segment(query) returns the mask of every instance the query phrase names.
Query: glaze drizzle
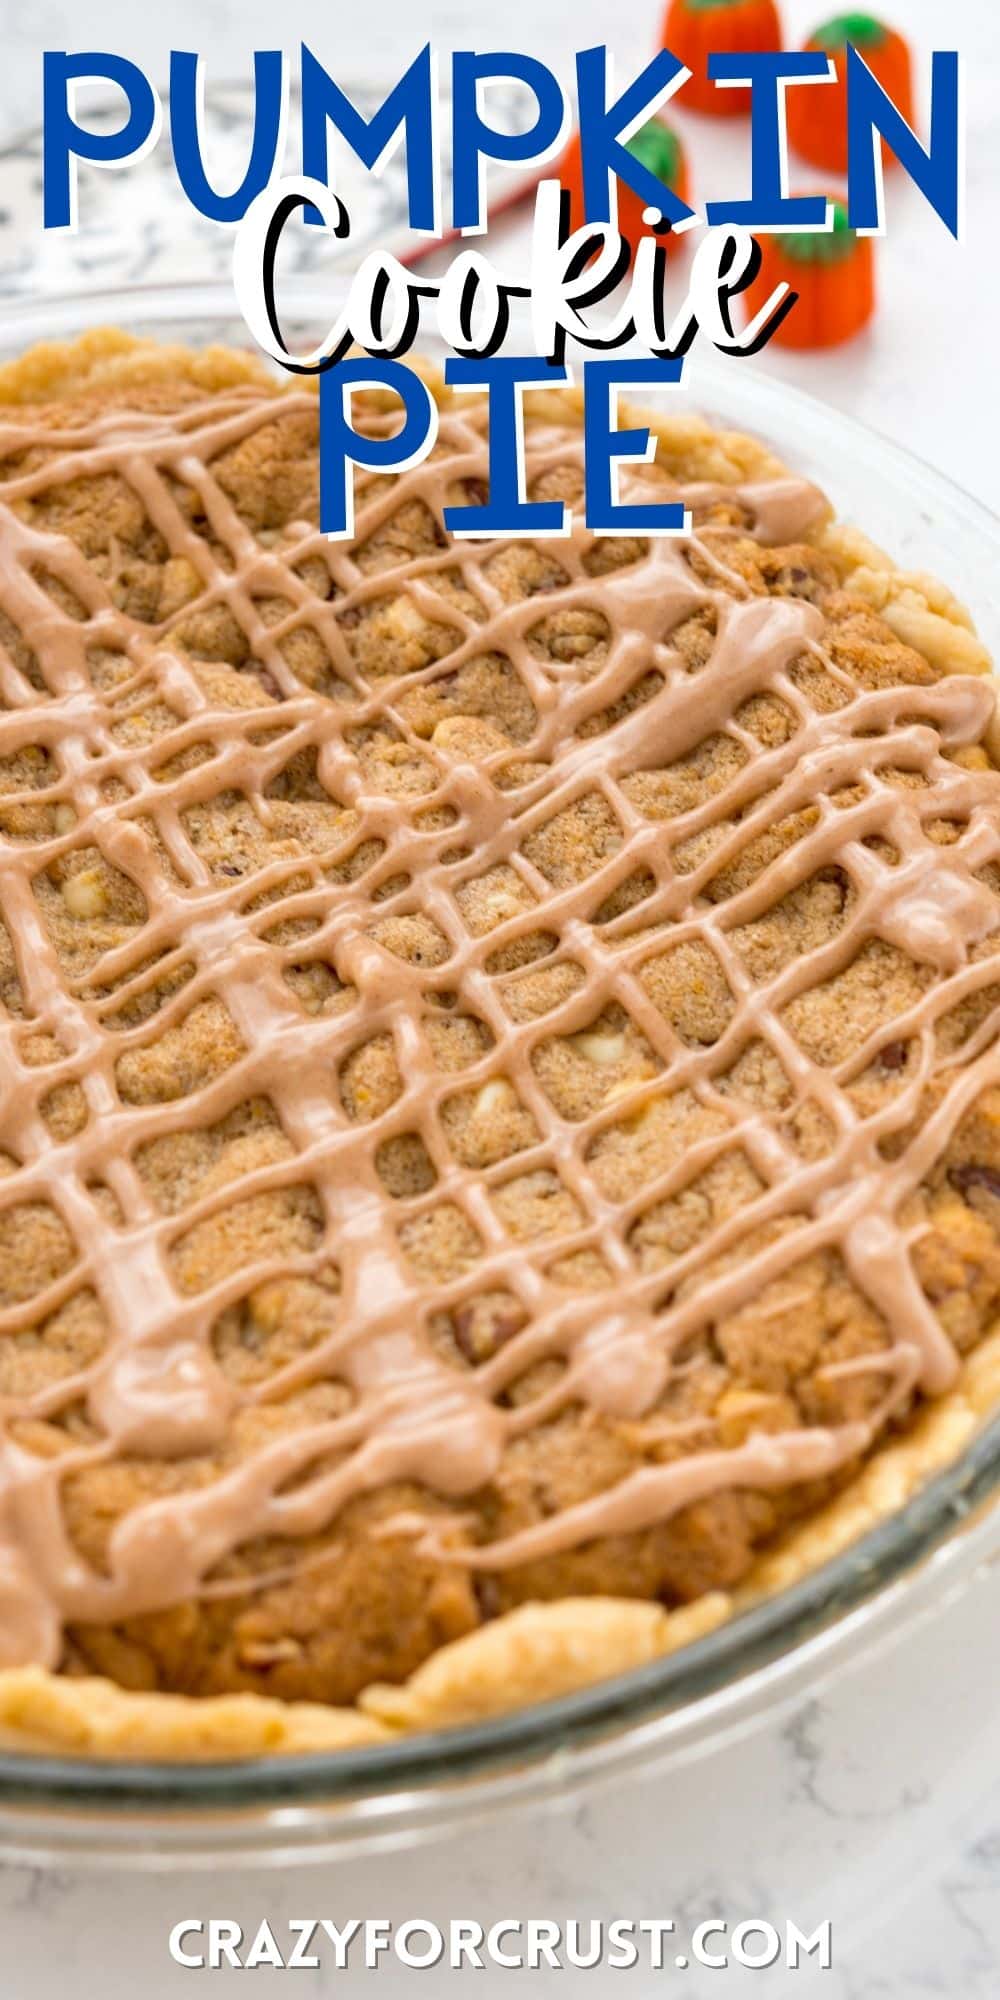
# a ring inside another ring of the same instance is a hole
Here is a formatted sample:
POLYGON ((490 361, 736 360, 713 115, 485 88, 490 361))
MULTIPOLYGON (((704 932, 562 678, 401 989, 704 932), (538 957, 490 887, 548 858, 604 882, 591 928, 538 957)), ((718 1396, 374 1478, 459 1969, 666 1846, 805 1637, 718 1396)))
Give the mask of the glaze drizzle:
MULTIPOLYGON (((707 584, 686 543, 657 539, 627 568, 590 575, 582 526, 556 548, 568 580, 544 601, 600 611, 612 632, 605 660, 590 678, 538 656, 527 640, 539 601, 504 602, 483 568, 498 544, 462 542, 369 576, 307 523, 292 524, 278 551, 256 540, 211 472, 212 459, 265 422, 315 408, 310 397, 237 390, 166 417, 120 409, 45 433, 54 455, 0 488, 0 604, 38 658, 44 697, 0 649, 0 756, 41 744, 59 768, 46 800, 73 808, 67 831, 0 845, 0 900, 28 1016, 65 1054, 41 1073, 21 1060, 22 1021, 0 1016, 0 1143, 16 1164, 0 1185, 0 1210, 43 1200, 62 1218, 80 1253, 71 1270, 26 1304, 0 1310, 0 1339, 39 1322, 85 1284, 98 1293, 111 1335, 94 1365, 36 1396, 0 1402, 0 1665, 59 1662, 65 1624, 116 1621, 202 1594, 221 1560, 246 1541, 321 1531, 354 1496, 405 1479, 456 1503, 455 1524, 419 1529, 440 1558, 497 1569, 649 1525, 726 1486, 776 1487, 827 1475, 859 1453, 914 1388, 938 1394, 954 1380, 958 1357, 916 1278, 905 1208, 1000 1065, 994 1016, 961 1051, 933 1113, 911 1132, 935 1063, 934 1023, 996 976, 996 964, 971 952, 1000 927, 1000 903, 981 872, 1000 856, 1000 773, 964 769, 949 753, 981 741, 995 709, 991 686, 971 676, 864 692, 822 651, 822 616, 809 604, 707 584), (508 1441, 577 1401, 614 1416, 640 1417, 656 1406, 682 1343, 818 1248, 833 1247, 888 1327, 884 1399, 866 1421, 766 1436, 637 1470, 614 1487, 506 1539, 472 1547, 462 1535, 461 1500, 490 1483, 508 1441), (237 710, 215 706, 165 631, 128 618, 71 540, 30 526, 15 509, 59 482, 108 471, 128 482, 170 551, 196 569, 205 598, 228 605, 283 699, 237 710), (543 1251, 511 1240, 488 1196, 510 1163, 478 1173, 455 1162, 440 1115, 456 1081, 435 1067, 422 1022, 428 996, 448 990, 493 1033, 493 1048, 461 1077, 463 1088, 505 1078, 535 1122, 537 1142, 517 1154, 517 1171, 554 1167, 584 1218, 543 1251), (225 1438, 240 1396, 273 1399, 326 1374, 351 1385, 347 1414, 276 1439, 206 1485, 134 1507, 112 1531, 106 1574, 90 1569, 68 1535, 59 1492, 66 1474, 98 1458, 203 1454, 225 1438), (315 749, 322 787, 354 815, 349 838, 227 883, 213 876, 184 833, 183 812, 231 787, 268 823, 267 787, 300 749, 315 749), (838 1071, 808 1059, 782 1017, 795 997, 838 973, 873 936, 900 947, 934 974, 906 1022, 887 1020, 838 1071), (137 1149, 162 1134, 213 1123, 251 1096, 270 1099, 294 1153, 168 1216, 157 1210, 134 1164, 137 1149), (211 1332, 223 1310, 269 1279, 322 1272, 333 1260, 341 1275, 327 1338, 256 1391, 235 1391, 214 1359, 211 1332), (413 735, 393 698, 488 651, 508 658, 538 717, 530 742, 475 762, 413 735), (259 1191, 306 1182, 320 1195, 324 1236, 312 1252, 260 1260, 191 1294, 180 1291, 168 1254, 179 1233, 259 1191), (94 845, 142 891, 147 921, 79 980, 67 978, 39 910, 35 879, 79 845, 94 845), (611 1002, 624 1008, 662 1067, 587 1118, 571 1124, 555 1111, 531 1060, 539 1041, 582 1033, 611 1002), (626 1240, 635 1214, 738 1144, 761 1182, 761 1194, 665 1270, 639 1272, 626 1240), (208 994, 221 998, 245 1046, 232 1066, 179 1101, 126 1106, 115 1083, 121 1051, 160 1036, 208 994), (439 1284, 419 1278, 406 1258, 374 1158, 387 1136, 421 1134, 438 1181, 399 1213, 455 1203, 483 1245, 475 1270, 439 1284), (598 1134, 682 1088, 727 1121, 629 1201, 611 1201, 588 1170, 598 1134), (832 863, 855 891, 848 919, 828 943, 753 986, 729 936, 832 863), (389 587, 455 636, 446 658, 372 692, 351 657, 341 620, 389 587), (708 945, 735 997, 730 1025, 710 1048, 683 1044, 637 978, 665 940, 708 945), (804 1164, 778 1116, 724 1099, 712 1084, 753 1036, 771 1044, 798 1096, 821 1107, 834 1135, 826 1156, 804 1164), (522 852, 527 837, 578 798, 597 791, 621 827, 621 845, 584 881, 557 888, 522 852), (650 822, 628 800, 622 780, 675 762, 720 730, 751 753, 728 782, 670 823, 650 822), (581 986, 538 1019, 514 1020, 486 960, 541 926, 585 972, 581 986), (514 1293, 526 1320, 492 1357, 463 1373, 446 1365, 427 1336, 428 1318, 492 1285, 514 1293), (311 940, 358 996, 345 1011, 308 1018, 281 974, 296 951, 264 938, 277 913, 319 921, 311 940), (127 655, 135 687, 167 702, 177 722, 147 745, 122 744, 87 659, 95 645, 127 655), (352 1123, 337 1092, 337 1071, 362 1034, 391 1034, 404 1089, 386 1113, 352 1123), (437 778, 417 799, 388 794, 366 779, 346 733, 386 715, 437 778), (713 905, 704 886, 767 827, 815 805, 815 823, 741 891, 713 905), (507 864, 534 900, 479 937, 462 922, 455 890, 507 864), (920 1046, 914 1074, 874 1115, 862 1116, 846 1087, 902 1031, 920 1046), (43 1459, 11 1435, 19 1419, 55 1414, 82 1398, 101 1439, 43 1459), (423 911, 447 939, 446 962, 430 968, 393 957, 370 933, 377 917, 423 911), (321 636, 349 699, 338 703, 304 689, 281 652, 281 638, 306 619, 321 636), (548 1275, 554 1256, 597 1247, 614 1277, 610 1292, 570 1295, 548 1275), (195 972, 147 1023, 112 1033, 104 1016, 145 990, 185 962, 195 972), (788 742, 765 750, 733 718, 757 694, 775 695, 797 719, 788 742), (89 1116, 74 1138, 57 1142, 41 1117, 41 1096, 68 1079, 81 1085, 89 1116), (692 678, 669 635, 705 609, 718 621, 708 660, 692 678), (805 654, 819 660, 846 697, 831 713, 814 710, 789 671, 805 654), (554 1355, 566 1364, 556 1385, 514 1408, 499 1399, 534 1362, 554 1355), (598 927, 591 914, 639 867, 654 879, 640 906, 598 927), (669 848, 729 819, 734 824, 701 865, 676 873, 669 848), (646 703, 596 734, 581 733, 653 669, 663 683, 646 703), (358 879, 333 889, 323 871, 370 839, 382 848, 358 879), (474 619, 433 588, 440 570, 458 571, 483 613, 474 619), (198 494, 214 547, 184 519, 167 474, 198 494), (795 1220, 738 1263, 718 1262, 750 1229, 795 1220), (336 593, 318 601, 295 568, 320 553, 336 593), (215 753, 166 779, 153 775, 195 743, 215 753), (72 618, 43 587, 42 570, 70 590, 85 615, 72 618), (279 624, 264 624, 256 600, 271 594, 293 603, 279 624), (510 790, 496 782, 512 760, 541 767, 510 790), (943 817, 963 824, 945 849, 926 831, 943 817), (883 774, 903 767, 925 782, 904 792, 883 774), (118 1220, 93 1195, 100 1181, 114 1192, 118 1220), (829 794, 853 785, 857 802, 834 807, 829 794), (897 852, 893 866, 871 848, 877 835, 897 852)), ((482 411, 443 412, 437 456, 359 502, 359 543, 415 498, 439 521, 449 487, 486 471, 482 411)), ((802 538, 824 513, 814 488, 783 478, 728 487, 762 541, 802 538)), ((539 421, 528 439, 531 476, 581 460, 576 430, 539 421)), ((32 432, 12 416, 0 426, 0 459, 26 448, 32 432)), ((702 482, 679 489, 690 505, 714 498, 702 482)))

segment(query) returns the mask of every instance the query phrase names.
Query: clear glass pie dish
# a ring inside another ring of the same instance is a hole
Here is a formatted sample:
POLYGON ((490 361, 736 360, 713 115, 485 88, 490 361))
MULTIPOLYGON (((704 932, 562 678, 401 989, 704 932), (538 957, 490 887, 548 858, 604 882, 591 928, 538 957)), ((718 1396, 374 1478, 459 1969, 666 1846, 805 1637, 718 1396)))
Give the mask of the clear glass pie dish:
MULTIPOLYGON (((652 1666, 552 1702, 484 1723, 358 1750, 222 1764, 97 1764, 88 1760, 0 1752, 0 1848, 9 1853, 57 1854, 189 1864, 225 1853, 247 1859, 402 1842, 524 1808, 545 1794, 575 1795, 609 1774, 696 1760, 706 1749, 752 1727, 932 1611, 1000 1550, 1000 1515, 989 1505, 1000 1486, 1000 1419, 984 1428, 959 1459, 888 1520, 807 1578, 652 1666)), ((750 362, 695 364, 682 399, 729 426, 758 434, 828 493, 839 514, 858 523, 904 567, 938 574, 969 604, 984 642, 1000 654, 999 523, 986 509, 904 452, 824 406, 759 375, 750 362)), ((7 311, 2 345, 5 359, 44 339, 71 337, 87 326, 107 323, 166 338, 248 345, 227 284, 92 293, 7 311)), ((430 334, 420 345, 433 355, 441 349, 430 334)), ((310 300, 301 301, 301 318, 312 319, 310 300)))

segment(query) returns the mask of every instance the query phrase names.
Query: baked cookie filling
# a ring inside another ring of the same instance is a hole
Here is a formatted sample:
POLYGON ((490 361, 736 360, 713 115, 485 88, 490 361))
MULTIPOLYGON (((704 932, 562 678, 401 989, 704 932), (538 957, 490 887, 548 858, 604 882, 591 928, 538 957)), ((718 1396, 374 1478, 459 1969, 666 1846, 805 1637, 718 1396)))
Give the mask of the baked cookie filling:
MULTIPOLYGON (((15 1740, 179 1756, 362 1741, 493 1712, 656 1656, 833 1552, 958 1451, 1000 1388, 1000 789, 988 655, 946 589, 899 573, 757 443, 686 418, 658 426, 657 462, 625 474, 622 498, 682 496, 694 515, 690 539, 593 539, 449 542, 441 510, 485 496, 485 408, 445 399, 434 456, 396 479, 359 475, 353 544, 318 533, 317 400, 220 349, 197 354, 104 334, 32 353, 0 377, 0 1725, 15 1740)), ((528 403, 530 497, 580 499, 583 432, 568 395, 528 403)), ((370 396, 365 423, 391 429, 398 417, 370 396)))

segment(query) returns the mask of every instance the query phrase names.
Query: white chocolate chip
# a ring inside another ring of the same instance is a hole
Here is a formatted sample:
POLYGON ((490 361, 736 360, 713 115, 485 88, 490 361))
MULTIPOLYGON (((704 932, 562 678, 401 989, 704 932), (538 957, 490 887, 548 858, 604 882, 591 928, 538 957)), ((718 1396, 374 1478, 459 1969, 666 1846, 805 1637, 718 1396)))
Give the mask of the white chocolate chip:
POLYGON ((97 869, 92 868, 84 870, 68 879, 62 886, 62 895, 66 908, 75 919, 92 919, 103 915, 107 906, 107 895, 103 880, 97 869))
POLYGON ((393 603, 390 614, 390 621, 396 630, 403 633, 421 633, 425 628, 423 617, 407 595, 401 594, 393 603))
POLYGON ((278 1665, 298 1660, 302 1657, 302 1645, 292 1637, 276 1637, 269 1639, 247 1640, 239 1650, 240 1664, 249 1669, 260 1669, 265 1670, 278 1665))
POLYGON ((607 1030, 586 1031, 573 1037, 573 1046, 587 1060, 601 1067, 611 1067, 623 1060, 627 1051, 627 1042, 624 1033, 607 1030))
POLYGON ((431 740, 436 744, 446 748, 450 745, 461 747, 467 736, 469 718, 462 716, 450 716, 444 718, 436 724, 432 732, 431 740))
POLYGON ((510 890, 502 890, 491 893, 484 899, 483 908, 493 924, 497 924, 520 913, 526 907, 510 890))
POLYGON ((474 1100, 471 1115, 476 1119, 484 1118, 510 1110, 516 1102, 512 1086, 504 1079, 493 1079, 481 1087, 474 1100))
POLYGON ((61 802, 55 806, 54 819, 55 829, 58 834, 64 834, 70 831, 76 824, 76 814, 74 808, 67 802, 61 802))

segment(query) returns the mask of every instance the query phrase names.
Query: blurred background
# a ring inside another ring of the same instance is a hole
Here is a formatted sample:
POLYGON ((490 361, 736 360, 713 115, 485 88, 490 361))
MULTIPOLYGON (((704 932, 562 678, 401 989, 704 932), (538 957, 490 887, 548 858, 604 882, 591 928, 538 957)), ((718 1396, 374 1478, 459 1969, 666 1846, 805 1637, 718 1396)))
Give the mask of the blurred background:
MULTIPOLYGON (((42 49, 110 49, 139 62, 158 85, 166 79, 170 48, 197 49, 208 62, 208 158, 223 186, 241 178, 249 139, 251 51, 284 45, 297 69, 298 42, 304 38, 343 85, 367 86, 372 107, 428 37, 440 51, 442 80, 451 48, 530 50, 571 83, 574 50, 604 41, 613 49, 622 85, 654 52, 662 26, 662 0, 508 0, 501 11, 474 0, 369 0, 365 6, 331 8, 324 0, 303 0, 280 15, 270 0, 171 0, 163 7, 136 7, 133 0, 46 0, 31 10, 0 0, 5 57, 0 72, 0 298, 76 287, 229 273, 230 233, 198 221, 177 188, 166 133, 149 160, 117 175, 81 168, 80 237, 42 236, 39 157, 42 49)), ((887 173, 888 235, 875 245, 877 311, 867 328, 847 344, 812 354, 771 347, 749 365, 798 383, 903 443, 985 500, 1000 503, 1000 428, 993 396, 993 329, 1000 316, 1000 268, 992 251, 1000 214, 1000 11, 986 0, 898 0, 887 8, 877 10, 905 34, 914 56, 918 129, 926 130, 927 54, 934 47, 960 47, 966 60, 968 115, 968 216, 965 242, 958 246, 901 171, 887 173)), ((685 112, 682 98, 666 110, 687 154, 693 204, 749 190, 748 120, 685 112)), ((399 167, 383 184, 338 184, 366 238, 406 250, 399 167)), ((490 234, 490 251, 503 273, 516 276, 530 231, 530 202, 497 218, 490 234)), ((795 46, 837 7, 828 0, 780 0, 786 45, 795 46)), ((792 155, 793 190, 837 189, 836 179, 792 155)), ((290 124, 288 171, 298 168, 294 116, 290 124)), ((674 283, 680 286, 690 255, 681 256, 674 283)))

